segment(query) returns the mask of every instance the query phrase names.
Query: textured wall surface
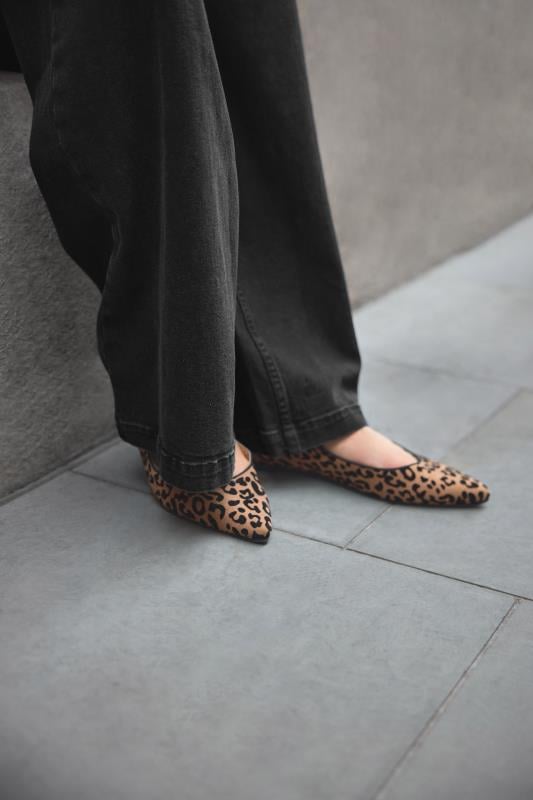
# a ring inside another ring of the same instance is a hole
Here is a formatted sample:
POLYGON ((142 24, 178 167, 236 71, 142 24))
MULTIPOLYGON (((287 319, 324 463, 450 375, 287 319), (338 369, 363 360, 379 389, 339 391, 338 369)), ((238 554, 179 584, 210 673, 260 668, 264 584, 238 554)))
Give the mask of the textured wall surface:
POLYGON ((360 303, 453 254, 477 243, 529 212, 533 206, 533 5, 530 0, 444 0, 299 0, 319 133, 334 214, 354 303, 360 303))
POLYGON ((98 291, 62 251, 30 169, 27 156, 30 107, 27 91, 19 77, 0 74, 0 419, 0 495, 13 490, 63 463, 113 433, 110 391, 107 378, 96 354, 95 317, 98 304, 98 291))
MULTIPOLYGON (((533 4, 528 0, 506 0, 505 4, 482 0, 327 0, 299 0, 319 133, 333 210, 353 301, 358 304, 424 270, 453 253, 473 245, 532 210, 533 199, 533 4)), ((27 163, 27 149, 30 109, 26 90, 19 76, 0 75, 0 297, 0 415, 2 447, 0 451, 0 492, 10 491, 56 466, 113 432, 109 384, 96 354, 94 326, 98 299, 97 291, 61 250, 27 163)))

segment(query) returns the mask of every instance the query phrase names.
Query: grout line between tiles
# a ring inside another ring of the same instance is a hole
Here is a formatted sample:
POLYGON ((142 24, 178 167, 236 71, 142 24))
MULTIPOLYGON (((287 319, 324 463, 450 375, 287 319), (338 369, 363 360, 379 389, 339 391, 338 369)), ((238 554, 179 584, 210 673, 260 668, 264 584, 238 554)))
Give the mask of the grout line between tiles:
POLYGON ((517 599, 533 602, 533 597, 519 594, 515 592, 508 591, 491 586, 444 573, 437 572, 437 571, 393 559, 353 548, 349 548, 349 551, 365 556, 430 575, 452 580, 461 583, 478 588, 491 591, 500 594, 517 599))
POLYGON ((88 473, 86 473, 76 468, 69 471, 79 477, 87 478, 91 480, 126 490, 135 492, 144 496, 151 497, 149 492, 132 486, 127 484, 114 481, 88 473))
POLYGON ((413 363, 399 359, 389 357, 376 353, 369 352, 367 358, 368 362, 400 367, 422 372, 427 372, 455 378, 463 380, 468 380, 477 383, 499 385, 511 388, 522 388, 521 386, 496 378, 486 378, 460 372, 456 372, 451 369, 424 364, 413 363))
MULTIPOLYGON (((359 534, 349 540, 347 544, 339 544, 286 529, 275 524, 273 530, 295 537, 337 548, 342 551, 347 550, 359 555, 393 564, 397 566, 460 583, 529 602, 533 602, 533 597, 530 597, 501 589, 432 570, 364 551, 349 547, 349 545, 359 534)), ((70 471, 76 475, 122 489, 135 492, 146 497, 150 496, 148 492, 103 478, 78 471, 74 469, 70 471)), ((367 529, 387 511, 394 507, 389 505, 384 511, 368 524, 360 533, 367 529)))
POLYGON ((274 530, 298 538, 319 543, 336 548, 340 550, 358 554, 358 555, 392 564, 396 566, 444 579, 449 580, 468 586, 488 591, 518 600, 529 602, 533 602, 533 596, 531 597, 508 591, 485 584, 479 583, 455 576, 420 567, 410 564, 352 548, 347 549, 346 546, 314 537, 299 533, 274 525, 274 530))
POLYGON ((518 387, 513 393, 482 420, 481 420, 471 428, 471 430, 466 433, 448 447, 443 456, 445 459, 447 453, 452 451, 459 447, 477 433, 488 423, 504 410, 517 398, 525 391, 526 392, 531 391, 523 387, 518 387))
POLYGON ((502 628, 508 621, 520 602, 516 597, 490 635, 439 705, 431 715, 426 723, 415 737, 404 753, 398 760, 381 783, 376 792, 369 800, 384 800, 384 792, 409 758, 418 750, 422 743, 429 734, 438 720, 446 710, 455 697, 460 691, 470 674, 474 669, 495 640, 502 628))
POLYGON ((469 372, 456 372, 450 369, 419 364, 388 358, 377 353, 373 352, 369 348, 367 356, 368 361, 382 363, 388 365, 423 371, 455 378, 462 380, 467 380, 481 384, 491 384, 506 387, 511 390, 522 391, 533 391, 532 387, 514 383, 497 377, 485 377, 473 375, 469 372))
POLYGON ((308 536, 304 534, 289 530, 278 526, 274 524, 273 529, 275 531, 309 541, 320 543, 337 549, 342 551, 345 547, 343 545, 332 542, 314 537, 308 536))
POLYGON ((374 518, 356 533, 343 547, 343 549, 347 549, 354 541, 370 528, 379 520, 383 517, 383 515, 392 509, 392 505, 388 505, 377 514, 374 518))

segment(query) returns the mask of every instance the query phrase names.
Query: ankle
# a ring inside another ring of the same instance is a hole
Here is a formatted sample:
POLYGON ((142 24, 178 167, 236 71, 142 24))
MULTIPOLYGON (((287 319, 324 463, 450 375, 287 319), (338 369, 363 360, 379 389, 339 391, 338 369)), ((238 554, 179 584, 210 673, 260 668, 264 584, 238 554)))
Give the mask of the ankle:
POLYGON ((249 465, 251 456, 250 451, 246 447, 236 440, 235 443, 235 458, 234 463, 233 476, 234 476, 243 471, 249 465))

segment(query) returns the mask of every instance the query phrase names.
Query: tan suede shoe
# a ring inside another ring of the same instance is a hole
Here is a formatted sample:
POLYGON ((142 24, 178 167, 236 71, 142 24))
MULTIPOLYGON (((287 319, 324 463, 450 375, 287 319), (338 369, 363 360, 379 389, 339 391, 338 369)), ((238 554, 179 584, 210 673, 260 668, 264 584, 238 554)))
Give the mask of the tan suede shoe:
POLYGON ((153 496, 166 511, 219 532, 257 543, 264 544, 268 541, 272 527, 270 508, 268 497, 260 481, 250 457, 247 467, 235 476, 225 485, 213 490, 199 491, 187 491, 171 485, 162 478, 149 452, 141 449, 140 452, 150 490, 153 496))
POLYGON ((412 464, 395 468, 377 468, 368 466, 340 457, 322 445, 298 454, 289 454, 278 456, 254 453, 254 462, 259 466, 280 467, 314 474, 350 489, 390 503, 430 506, 472 506, 484 503, 489 499, 490 493, 488 487, 478 480, 453 468, 414 453, 412 464))

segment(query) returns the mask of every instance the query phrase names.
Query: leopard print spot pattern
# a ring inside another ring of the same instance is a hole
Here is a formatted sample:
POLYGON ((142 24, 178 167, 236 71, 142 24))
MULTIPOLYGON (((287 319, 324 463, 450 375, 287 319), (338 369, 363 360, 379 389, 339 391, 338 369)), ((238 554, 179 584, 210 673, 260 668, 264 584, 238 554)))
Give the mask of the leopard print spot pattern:
POLYGON ((312 473, 350 489, 390 503, 410 505, 439 506, 473 506, 486 502, 490 495, 488 487, 480 481, 456 469, 413 453, 416 463, 398 468, 377 468, 364 466, 338 456, 323 446, 319 446, 298 454, 276 456, 254 453, 254 462, 260 466, 282 467, 312 473))
POLYGON ((269 499, 252 464, 228 483, 220 488, 204 491, 187 491, 174 486, 163 479, 153 461, 149 452, 141 449, 140 453, 151 494, 165 510, 177 516, 229 535, 263 544, 268 541, 272 527, 269 499))

